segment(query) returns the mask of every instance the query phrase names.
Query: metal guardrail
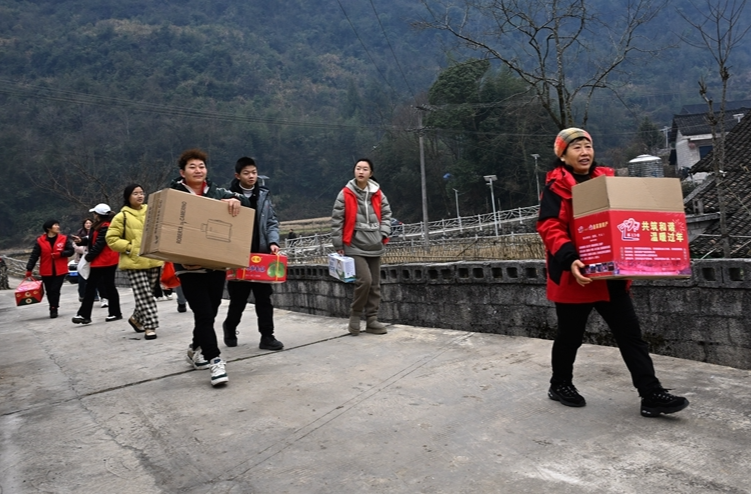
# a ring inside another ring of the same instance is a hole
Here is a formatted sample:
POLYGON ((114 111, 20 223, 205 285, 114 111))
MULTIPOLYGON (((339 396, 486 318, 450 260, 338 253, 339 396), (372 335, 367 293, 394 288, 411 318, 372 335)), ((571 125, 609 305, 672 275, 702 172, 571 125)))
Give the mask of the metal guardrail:
MULTIPOLYGON (((474 233, 476 237, 482 232, 484 236, 496 238, 507 237, 502 230, 502 225, 514 222, 522 223, 527 220, 534 219, 538 216, 539 205, 501 211, 497 211, 494 218, 493 213, 464 217, 444 219, 428 223, 428 239, 432 245, 443 245, 455 243, 445 237, 470 235, 474 233), (494 235, 496 222, 500 229, 498 237, 494 235)), ((292 240, 286 240, 282 252, 293 262, 308 261, 312 259, 322 258, 334 251, 330 233, 307 236, 302 236, 292 240)), ((391 250, 398 249, 402 250, 422 246, 422 240, 424 235, 423 222, 403 224, 394 227, 389 245, 391 250)), ((19 277, 24 277, 27 261, 3 256, 7 267, 8 276, 19 277)), ((456 241, 459 243, 466 242, 467 238, 456 241)))
MULTIPOLYGON (((428 239, 438 236, 442 238, 448 235, 462 235, 487 231, 494 236, 496 224, 500 229, 505 224, 538 218, 539 205, 527 207, 501 211, 497 211, 494 218, 493 213, 464 217, 444 219, 428 223, 428 239)), ((330 233, 307 236, 303 236, 290 240, 286 240, 282 252, 293 262, 326 255, 334 251, 330 233)), ((408 243, 413 244, 424 237, 424 231, 423 222, 407 224, 402 224, 392 228, 392 237, 389 246, 397 246, 402 243, 408 243)))

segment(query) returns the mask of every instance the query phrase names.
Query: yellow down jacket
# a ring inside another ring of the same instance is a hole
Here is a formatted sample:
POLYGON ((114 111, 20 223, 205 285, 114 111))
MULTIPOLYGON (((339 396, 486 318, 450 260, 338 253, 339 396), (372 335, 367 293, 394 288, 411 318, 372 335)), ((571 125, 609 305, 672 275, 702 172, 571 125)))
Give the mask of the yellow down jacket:
POLYGON ((143 205, 139 210, 126 206, 122 207, 120 212, 113 218, 106 234, 106 242, 112 250, 120 253, 119 268, 123 270, 130 269, 146 269, 163 266, 163 261, 142 257, 139 254, 146 216, 147 206, 143 205), (125 231, 123 235, 123 223, 125 223, 125 231))

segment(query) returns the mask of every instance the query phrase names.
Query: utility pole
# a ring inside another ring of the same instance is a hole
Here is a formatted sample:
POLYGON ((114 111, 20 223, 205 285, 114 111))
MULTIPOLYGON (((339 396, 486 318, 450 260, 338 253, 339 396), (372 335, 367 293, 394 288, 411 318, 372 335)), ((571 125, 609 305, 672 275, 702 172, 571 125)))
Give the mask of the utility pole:
POLYGON ((489 184, 491 194, 491 198, 493 215, 493 220, 495 228, 495 235, 497 238, 499 234, 498 231, 498 225, 497 220, 496 207, 494 198, 493 181, 496 180, 497 182, 497 175, 487 175, 483 177, 489 184))
POLYGON ((421 107, 417 107, 418 111, 418 131, 420 162, 421 188, 422 198, 423 226, 423 239, 426 249, 429 245, 428 222, 427 194, 425 164, 424 154, 423 135, 422 115, 421 111, 425 109, 421 107))
POLYGON ((538 158, 541 156, 538 154, 531 154, 531 157, 533 157, 535 161, 534 170, 536 182, 537 192, 537 200, 539 203, 540 199, 540 186, 539 182, 538 163, 538 158))
POLYGON ((669 130, 670 130, 668 126, 666 126, 661 129, 665 136, 665 149, 669 149, 669 130))

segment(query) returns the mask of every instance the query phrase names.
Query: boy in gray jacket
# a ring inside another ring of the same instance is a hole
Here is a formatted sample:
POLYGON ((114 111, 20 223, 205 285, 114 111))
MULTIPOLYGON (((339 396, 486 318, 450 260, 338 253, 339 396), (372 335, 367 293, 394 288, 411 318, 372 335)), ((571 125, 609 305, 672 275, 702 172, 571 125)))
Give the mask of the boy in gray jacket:
MULTIPOLYGON (((247 157, 238 158, 235 168, 235 179, 231 182, 230 190, 243 195, 250 201, 250 207, 256 209, 251 253, 276 254, 279 250, 279 226, 269 194, 269 189, 258 183, 258 169, 254 159, 247 157)), ((269 350, 283 350, 283 344, 274 337, 273 306, 271 300, 273 289, 271 284, 234 280, 227 283, 227 288, 230 298, 230 303, 225 321, 223 322, 224 342, 229 347, 237 346, 237 329, 251 292, 254 296, 258 330, 261 334, 259 348, 269 350)))

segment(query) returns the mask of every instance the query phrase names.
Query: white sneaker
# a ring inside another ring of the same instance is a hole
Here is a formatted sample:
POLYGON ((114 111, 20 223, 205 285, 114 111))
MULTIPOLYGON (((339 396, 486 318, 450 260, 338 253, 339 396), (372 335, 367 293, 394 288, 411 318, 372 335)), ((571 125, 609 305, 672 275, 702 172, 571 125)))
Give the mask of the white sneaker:
POLYGON ((173 297, 172 294, 166 294, 164 297, 165 300, 172 300, 173 297))
POLYGON ((190 344, 187 353, 187 359, 195 369, 200 370, 209 368, 209 361, 205 360, 199 347, 194 350, 190 344))
POLYGON ((108 303, 107 299, 102 298, 101 301, 101 308, 106 308, 108 307, 108 303))
POLYGON ((228 381, 228 377, 225 368, 225 362, 219 357, 217 357, 212 360, 210 364, 211 372, 211 382, 212 386, 215 386, 229 382, 228 381))

